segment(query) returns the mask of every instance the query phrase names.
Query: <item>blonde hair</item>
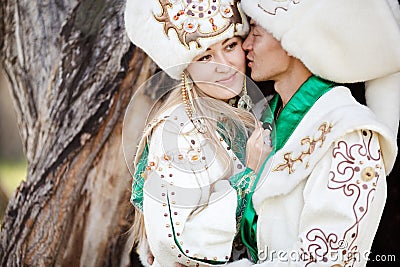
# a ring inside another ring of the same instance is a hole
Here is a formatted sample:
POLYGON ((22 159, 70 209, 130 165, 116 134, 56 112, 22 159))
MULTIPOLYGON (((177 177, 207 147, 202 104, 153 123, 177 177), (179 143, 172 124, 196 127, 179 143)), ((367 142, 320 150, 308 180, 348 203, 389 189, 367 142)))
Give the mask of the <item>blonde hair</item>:
MULTIPOLYGON (((221 137, 216 133, 220 133, 233 151, 241 151, 242 155, 245 155, 245 146, 240 142, 235 141, 238 137, 243 137, 246 142, 248 135, 248 131, 253 131, 256 120, 253 114, 247 111, 232 106, 219 99, 213 98, 207 95, 194 84, 191 91, 193 95, 193 104, 198 116, 205 119, 203 121, 207 130, 203 134, 215 144, 216 150, 215 154, 220 162, 227 167, 225 172, 219 177, 215 181, 229 178, 233 173, 233 164, 230 157, 220 139, 221 137), (216 119, 220 119, 223 118, 225 127, 221 127, 221 124, 216 123, 216 119)), ((152 132, 162 121, 153 120, 172 107, 183 103, 180 87, 173 87, 166 97, 165 101, 159 101, 152 109, 146 123, 147 127, 144 131, 139 143, 134 162, 134 168, 135 170, 145 148, 151 136, 152 132)), ((143 214, 139 209, 135 208, 135 216, 133 226, 133 231, 134 239, 132 247, 144 241, 146 237, 143 214)))

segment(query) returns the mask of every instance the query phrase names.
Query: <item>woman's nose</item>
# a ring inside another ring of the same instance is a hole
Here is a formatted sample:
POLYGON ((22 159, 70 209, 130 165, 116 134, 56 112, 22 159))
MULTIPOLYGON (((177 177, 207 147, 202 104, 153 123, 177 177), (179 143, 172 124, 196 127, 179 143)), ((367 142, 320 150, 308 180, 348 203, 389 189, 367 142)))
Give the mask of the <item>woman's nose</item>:
POLYGON ((225 73, 230 71, 231 67, 227 65, 225 64, 227 63, 218 62, 214 63, 216 64, 215 69, 218 72, 225 73))
POLYGON ((224 51, 220 51, 215 54, 214 62, 225 65, 229 65, 231 54, 227 53, 224 51))

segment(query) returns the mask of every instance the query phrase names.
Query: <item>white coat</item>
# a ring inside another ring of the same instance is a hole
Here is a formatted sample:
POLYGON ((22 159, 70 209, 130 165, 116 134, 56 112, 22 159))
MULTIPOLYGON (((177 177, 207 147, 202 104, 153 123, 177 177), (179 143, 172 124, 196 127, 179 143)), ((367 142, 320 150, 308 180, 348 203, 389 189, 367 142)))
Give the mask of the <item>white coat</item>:
MULTIPOLYGON (((273 157, 265 168, 262 177, 253 196, 253 205, 258 216, 257 229, 257 241, 259 262, 256 266, 365 266, 386 200, 386 176, 392 169, 397 152, 396 139, 388 128, 380 123, 369 109, 356 102, 346 87, 339 86, 322 95, 304 117, 286 143, 273 157)), ((230 264, 228 266, 253 266, 247 259, 230 264)))

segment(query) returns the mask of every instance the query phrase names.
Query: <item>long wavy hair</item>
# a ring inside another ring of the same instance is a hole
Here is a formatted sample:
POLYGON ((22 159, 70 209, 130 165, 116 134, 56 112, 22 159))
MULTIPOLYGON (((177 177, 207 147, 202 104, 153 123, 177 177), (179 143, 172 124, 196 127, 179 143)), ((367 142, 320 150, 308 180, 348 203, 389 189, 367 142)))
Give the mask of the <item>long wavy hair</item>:
MULTIPOLYGON (((225 141, 230 145, 232 151, 245 155, 245 142, 250 132, 254 130, 256 119, 252 113, 238 108, 227 103, 222 100, 214 98, 202 92, 194 82, 191 91, 193 95, 193 105, 199 117, 204 118, 202 121, 207 129, 203 135, 214 144, 216 149, 215 154, 218 160, 227 167, 222 175, 212 180, 216 181, 229 178, 233 173, 233 163, 229 155, 220 140, 222 135, 225 141), (242 138, 244 142, 237 142, 237 138, 242 138), (222 119, 223 123, 216 123, 222 119)), ((149 113, 146 124, 150 126, 145 129, 139 143, 134 161, 134 168, 136 172, 138 163, 146 146, 151 138, 152 131, 160 124, 155 119, 172 107, 179 105, 184 105, 180 87, 176 87, 169 91, 164 101, 155 105, 149 113)), ((133 242, 132 247, 144 241, 146 237, 144 223, 144 218, 143 214, 139 209, 135 208, 135 216, 133 226, 133 242)), ((192 130, 196 131, 196 127, 192 130)))

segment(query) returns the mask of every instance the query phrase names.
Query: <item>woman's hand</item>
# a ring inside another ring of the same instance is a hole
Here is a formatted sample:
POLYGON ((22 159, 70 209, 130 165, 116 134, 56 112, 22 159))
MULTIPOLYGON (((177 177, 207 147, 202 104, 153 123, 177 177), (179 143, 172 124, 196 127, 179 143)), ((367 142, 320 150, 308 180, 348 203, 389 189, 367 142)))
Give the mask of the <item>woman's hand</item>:
POLYGON ((246 149, 246 166, 251 169, 256 173, 258 173, 262 165, 272 150, 270 135, 270 130, 263 130, 261 123, 257 120, 254 131, 250 137, 247 142, 246 149))
POLYGON ((154 256, 151 251, 149 247, 149 249, 147 253, 147 261, 150 266, 153 264, 154 260, 154 256))

